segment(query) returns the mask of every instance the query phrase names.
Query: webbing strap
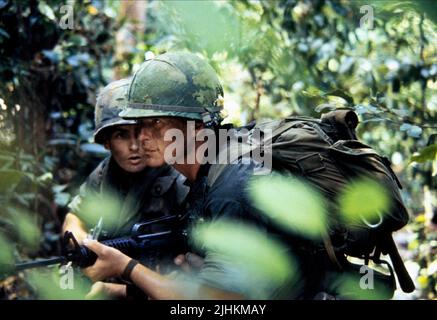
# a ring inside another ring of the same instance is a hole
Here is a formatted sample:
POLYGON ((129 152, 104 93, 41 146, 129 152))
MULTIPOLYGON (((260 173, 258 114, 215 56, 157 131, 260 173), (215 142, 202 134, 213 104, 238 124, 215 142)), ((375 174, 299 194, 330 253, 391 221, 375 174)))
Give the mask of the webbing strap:
MULTIPOLYGON (((251 145, 240 143, 238 143, 238 148, 232 149, 228 147, 220 152, 218 156, 218 160, 222 159, 225 156, 229 156, 229 163, 232 163, 240 158, 246 156, 260 145, 251 145)), ((228 164, 226 163, 217 163, 211 165, 208 175, 208 186, 212 186, 228 164)), ((293 121, 289 121, 284 124, 273 130, 272 136, 263 142, 264 146, 269 144, 277 137, 288 130, 294 125, 293 121)))

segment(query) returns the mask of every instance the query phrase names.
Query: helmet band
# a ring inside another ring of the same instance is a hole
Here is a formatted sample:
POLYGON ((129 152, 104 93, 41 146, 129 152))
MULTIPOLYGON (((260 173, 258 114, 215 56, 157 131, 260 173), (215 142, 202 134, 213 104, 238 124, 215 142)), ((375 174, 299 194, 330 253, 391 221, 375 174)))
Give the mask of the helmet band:
POLYGON ((214 112, 218 112, 222 109, 218 107, 204 108, 206 107, 188 107, 184 106, 166 105, 151 104, 135 103, 129 103, 128 107, 130 108, 137 109, 154 110, 159 111, 169 111, 180 112, 195 113, 214 112))

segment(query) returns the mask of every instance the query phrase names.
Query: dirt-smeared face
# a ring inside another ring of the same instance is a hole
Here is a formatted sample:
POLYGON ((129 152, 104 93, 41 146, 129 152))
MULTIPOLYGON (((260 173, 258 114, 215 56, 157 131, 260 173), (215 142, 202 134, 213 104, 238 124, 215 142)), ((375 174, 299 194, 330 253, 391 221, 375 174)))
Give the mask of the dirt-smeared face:
POLYGON ((180 132, 184 132, 184 122, 179 119, 161 117, 163 118, 148 118, 140 120, 141 128, 140 139, 142 146, 145 150, 147 166, 152 167, 159 167, 167 163, 165 157, 166 148, 173 143, 179 143, 184 144, 183 135, 182 139, 172 140, 166 141, 165 136, 168 131, 174 129, 180 130, 180 132))

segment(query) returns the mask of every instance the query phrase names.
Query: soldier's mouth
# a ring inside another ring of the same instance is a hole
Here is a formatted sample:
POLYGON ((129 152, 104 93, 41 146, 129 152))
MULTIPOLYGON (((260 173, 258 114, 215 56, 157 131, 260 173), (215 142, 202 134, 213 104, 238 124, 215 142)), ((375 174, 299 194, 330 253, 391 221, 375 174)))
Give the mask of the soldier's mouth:
POLYGON ((127 159, 132 163, 139 163, 141 161, 141 157, 139 156, 132 156, 127 159))

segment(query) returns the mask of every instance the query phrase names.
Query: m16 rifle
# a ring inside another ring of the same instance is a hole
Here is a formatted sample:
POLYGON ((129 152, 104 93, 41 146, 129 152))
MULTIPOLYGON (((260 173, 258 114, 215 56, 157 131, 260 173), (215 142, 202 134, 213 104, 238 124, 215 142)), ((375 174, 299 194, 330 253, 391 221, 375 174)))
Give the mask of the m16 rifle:
MULTIPOLYGON (((172 215, 146 221, 147 222, 138 223, 133 226, 130 236, 111 239, 101 241, 101 243, 108 246, 119 250, 129 256, 136 256, 151 250, 162 250, 178 248, 183 251, 186 246, 187 233, 184 227, 182 215, 172 215)), ((88 267, 94 264, 97 258, 96 254, 85 246, 79 244, 73 233, 66 231, 63 238, 62 245, 63 251, 60 256, 45 259, 41 259, 15 264, 14 272, 33 268, 58 264, 63 264, 71 262, 73 266, 84 268, 88 267)))

